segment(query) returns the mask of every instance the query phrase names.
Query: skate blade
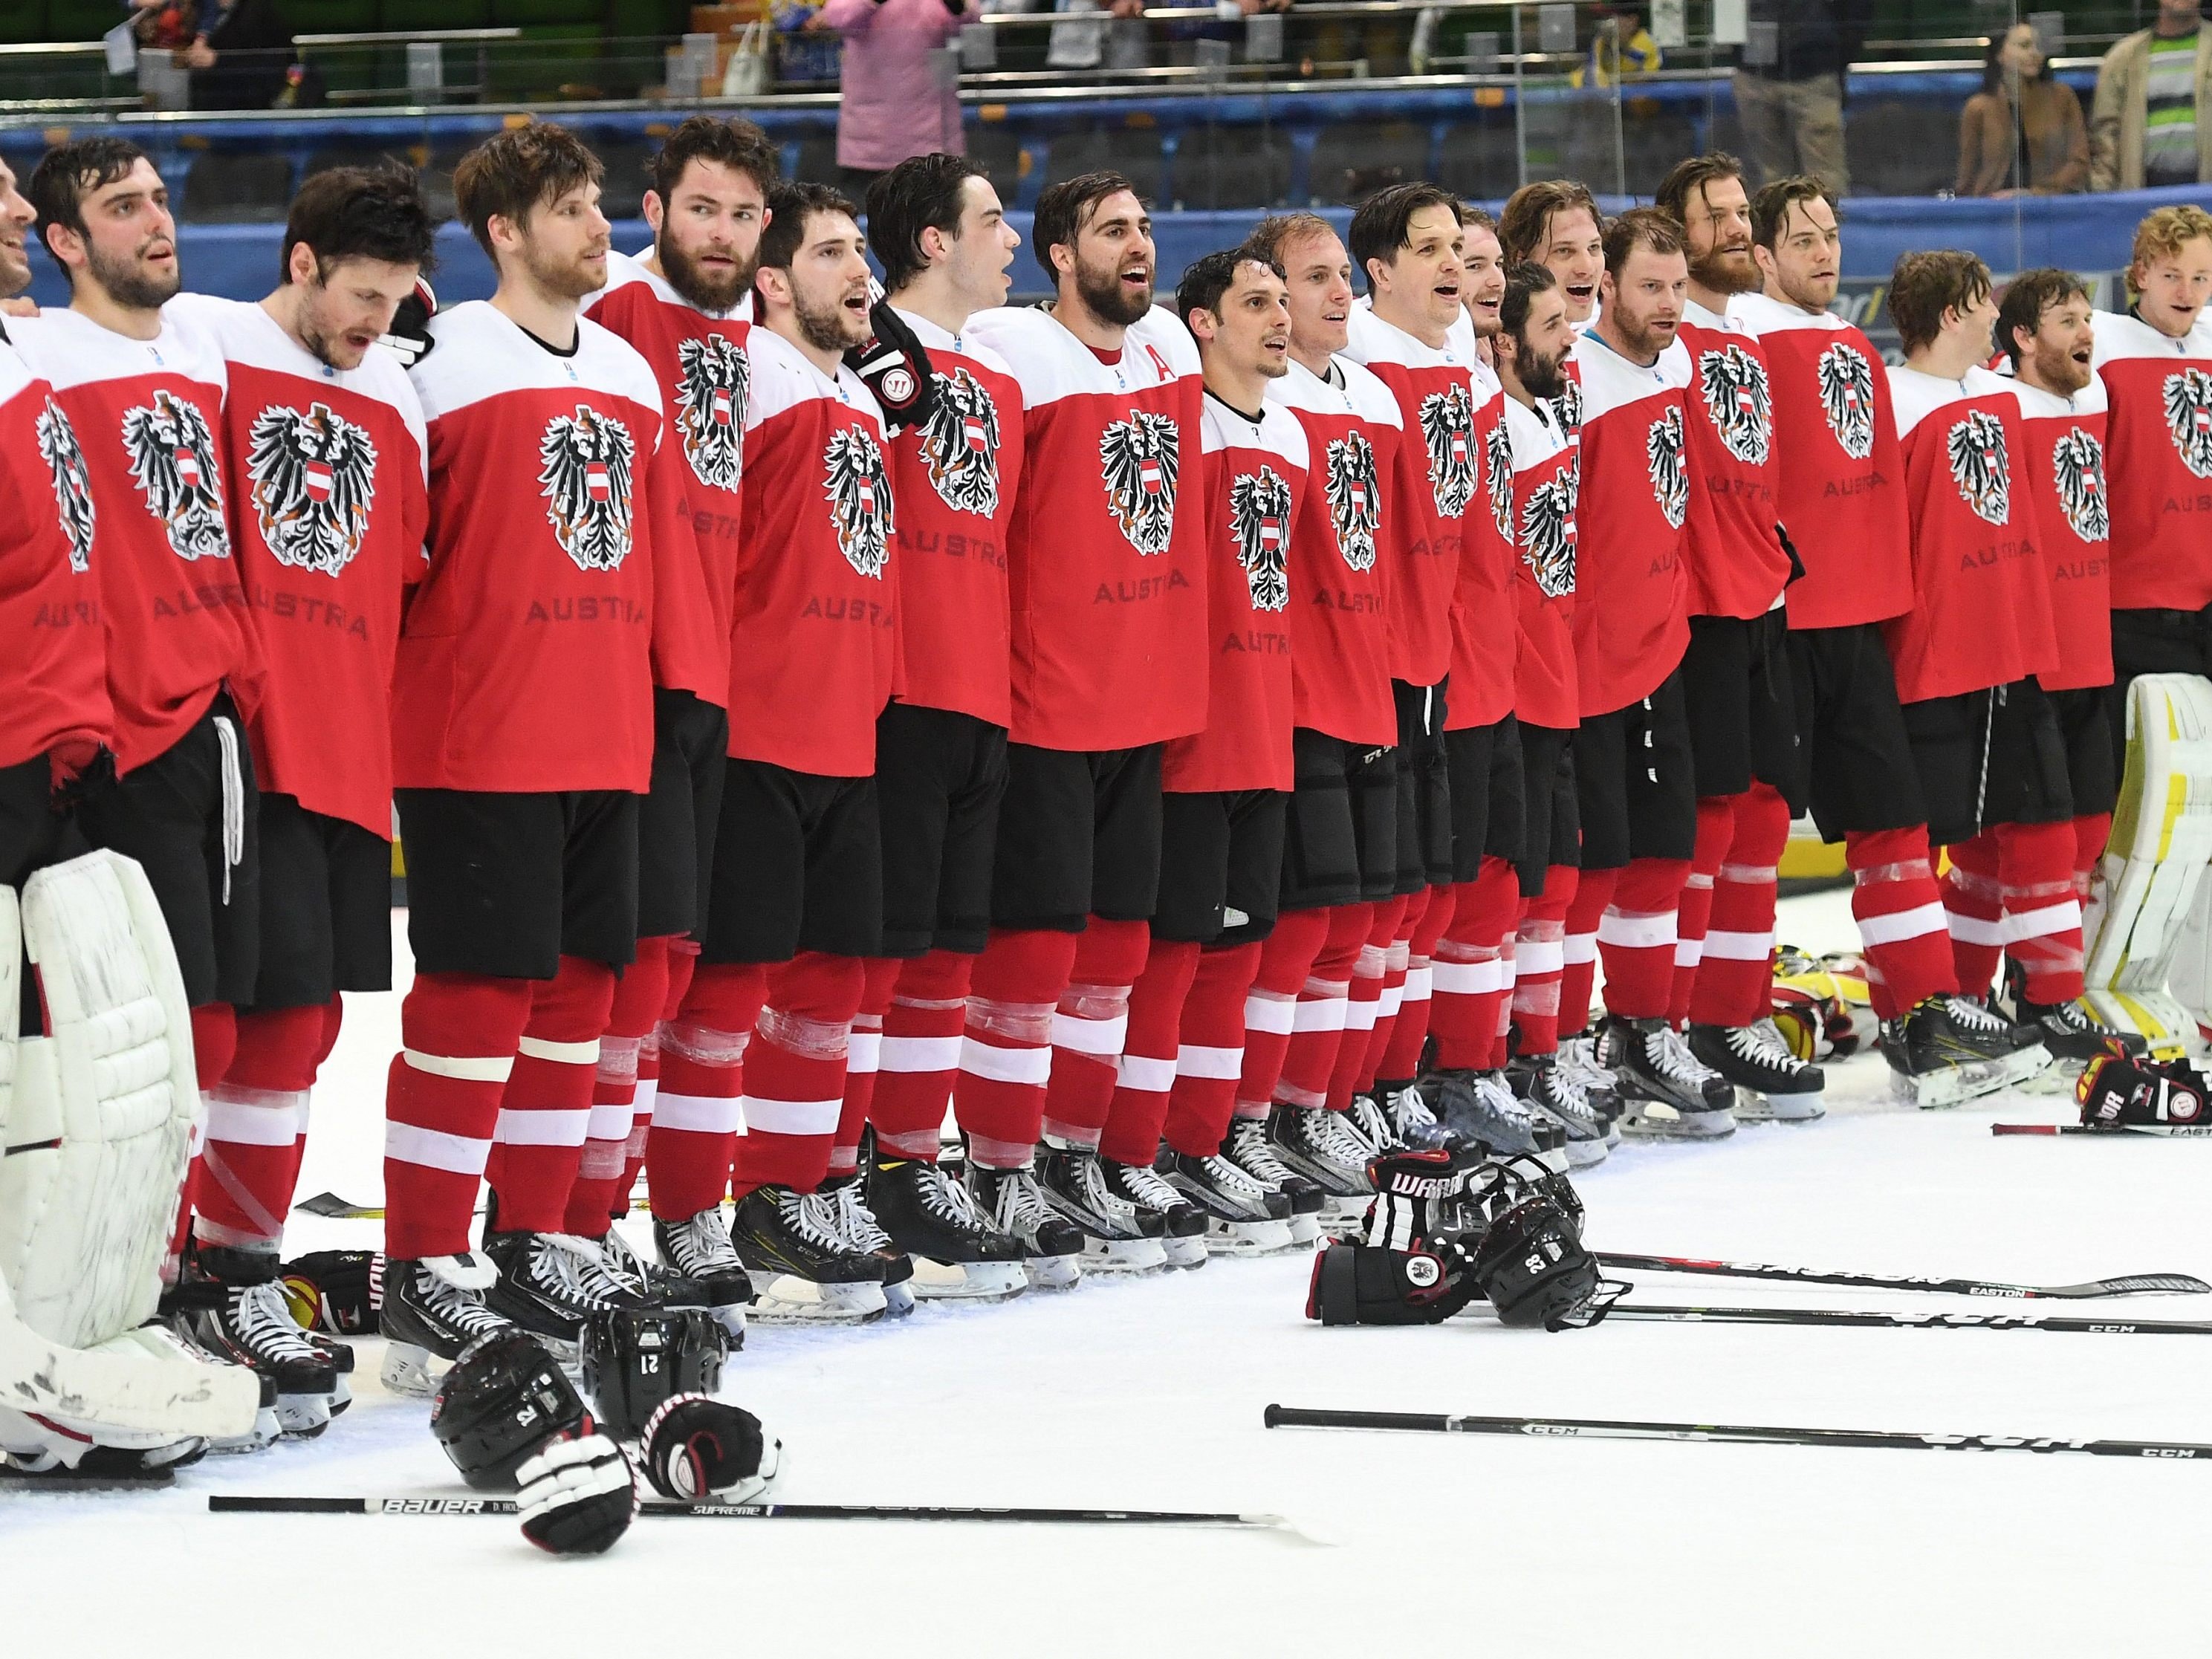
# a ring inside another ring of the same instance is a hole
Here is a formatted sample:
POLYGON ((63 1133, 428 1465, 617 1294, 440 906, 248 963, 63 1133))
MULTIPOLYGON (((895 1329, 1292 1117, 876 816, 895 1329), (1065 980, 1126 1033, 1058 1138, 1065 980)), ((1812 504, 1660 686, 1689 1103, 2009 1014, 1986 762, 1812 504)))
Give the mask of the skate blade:
POLYGON ((1203 1267, 1206 1263, 1209 1254, 1208 1241, 1202 1234, 1182 1237, 1172 1237, 1162 1241, 1168 1267, 1174 1270, 1190 1271, 1203 1267))
POLYGON ((2052 1067, 2048 1052, 2039 1043, 2002 1058, 1947 1068, 1915 1077, 1892 1070, 1892 1092, 1915 1103, 1921 1109, 1947 1109, 1983 1097, 2020 1085, 2052 1067))
POLYGON ((1076 1255, 1037 1256, 1024 1259, 1023 1269, 1030 1288, 1038 1290, 1061 1291, 1073 1288, 1080 1283, 1084 1274, 1083 1259, 1076 1255))
POLYGON ((1318 1243, 1321 1236, 1320 1218, 1317 1213, 1295 1213, 1285 1224, 1289 1231, 1290 1243, 1293 1248, 1304 1249, 1310 1248, 1318 1243))
POLYGON ((1229 1257, 1261 1257, 1285 1253, 1295 1248, 1291 1222, 1287 1219, 1235 1222, 1216 1219, 1211 1221, 1205 1243, 1209 1252, 1229 1257))
POLYGON ((1811 1122, 1826 1115, 1823 1091, 1770 1096, 1739 1087, 1735 1114, 1738 1122, 1811 1122))
POLYGON ((333 1418, 344 1413, 352 1402, 349 1373, 338 1372, 335 1390, 329 1399, 329 1413, 333 1418))
POLYGON ((1087 1236, 1082 1259, 1085 1273, 1140 1275, 1164 1271, 1170 1264, 1162 1240, 1146 1238, 1109 1240, 1087 1236))
POLYGON ((998 1302, 1019 1295, 1030 1287, 1022 1262, 987 1262, 944 1263, 920 1256, 914 1256, 915 1273, 906 1287, 920 1300, 998 1302))
POLYGON ((1319 1232, 1337 1239, 1350 1238, 1362 1231, 1373 1201, 1371 1195, 1359 1194, 1350 1196, 1327 1195, 1316 1220, 1319 1232))
POLYGON ((330 1395, 319 1394, 279 1395, 275 1409, 281 1433, 290 1438, 311 1438, 320 1435, 328 1428, 332 1413, 330 1395))
POLYGON ((757 1294, 750 1314, 753 1322, 766 1325, 816 1326, 865 1324, 884 1319, 889 1309, 884 1285, 874 1282, 820 1285, 787 1274, 774 1274, 757 1294))
POLYGON ((437 1379, 431 1369, 432 1357, 428 1350, 421 1346, 390 1340, 380 1371, 380 1378, 386 1391, 411 1397, 427 1398, 435 1392, 437 1379))
POLYGON ((1583 1141, 1569 1141, 1562 1150, 1571 1170, 1587 1168, 1604 1161, 1608 1155, 1608 1146, 1604 1139, 1595 1139, 1583 1141))
POLYGON ((1700 1112, 1686 1112, 1661 1102, 1640 1102, 1632 1106, 1619 1122, 1624 1136, 1644 1139, 1708 1140, 1722 1139, 1734 1133, 1736 1124, 1732 1112, 1726 1109, 1700 1112))

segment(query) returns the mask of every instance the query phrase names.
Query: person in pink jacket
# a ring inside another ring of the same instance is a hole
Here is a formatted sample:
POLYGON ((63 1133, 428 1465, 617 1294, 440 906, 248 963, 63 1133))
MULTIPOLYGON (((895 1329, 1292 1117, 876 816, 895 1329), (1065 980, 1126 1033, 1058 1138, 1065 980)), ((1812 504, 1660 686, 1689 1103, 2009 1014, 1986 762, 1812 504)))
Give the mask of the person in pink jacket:
POLYGON ((964 145, 956 83, 950 68, 941 72, 937 55, 967 20, 979 14, 978 0, 829 0, 807 28, 841 33, 844 45, 836 155, 844 188, 857 194, 902 160, 934 152, 963 155, 964 145))

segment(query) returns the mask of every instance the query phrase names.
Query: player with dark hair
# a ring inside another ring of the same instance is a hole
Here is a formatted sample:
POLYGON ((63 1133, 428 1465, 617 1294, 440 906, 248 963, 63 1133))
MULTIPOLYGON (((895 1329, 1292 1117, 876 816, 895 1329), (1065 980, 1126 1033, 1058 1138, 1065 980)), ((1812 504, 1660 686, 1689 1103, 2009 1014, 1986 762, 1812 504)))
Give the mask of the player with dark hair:
POLYGON ((1605 222, 1588 186, 1574 179, 1549 179, 1523 185, 1507 200, 1498 228, 1505 260, 1511 264, 1530 260, 1552 269, 1566 303, 1570 323, 1579 331, 1589 325, 1596 311, 1605 264, 1602 234, 1605 222))
POLYGON ((1152 306, 1155 258, 1149 214, 1126 178, 1094 172, 1047 188, 1036 206, 1033 252, 1057 291, 1049 310, 996 309, 973 317, 967 335, 994 349, 1021 385, 1024 459, 1006 545, 1013 613, 1012 723, 992 890, 990 941, 974 969, 956 1094, 972 1195, 1028 1252, 1032 1275, 1066 1282, 1079 1250, 1097 1267, 1139 1270, 1160 1265, 1164 1221, 1131 1200, 1122 1168, 1099 1158, 1096 1132, 1115 1085, 1131 989, 1144 965, 1160 876, 1162 746, 1205 726, 1208 659, 1205 526, 1181 501, 1200 468, 1200 368, 1188 333, 1152 306), (1033 1162, 1041 1133, 1046 1151, 1041 1174, 1033 1162))
POLYGON ((655 738, 652 789, 640 805, 637 954, 618 984, 596 1066, 590 1129, 566 1217, 568 1231, 625 1251, 611 1217, 627 1209, 638 1167, 649 1165, 656 1253, 663 1267, 699 1285, 726 1323, 751 1294, 720 1213, 734 1150, 736 1102, 697 1089, 696 1038, 674 1024, 690 982, 712 875, 729 738, 730 635, 738 565, 750 383, 745 308, 777 174, 774 149, 751 123, 693 116, 680 123, 653 159, 643 210, 653 245, 638 258, 609 252, 607 285, 585 301, 584 314, 629 343, 653 369, 674 433, 666 459, 688 532, 655 541, 653 659, 655 738))
POLYGON ((1792 816, 1784 793, 1796 775, 1797 723, 1785 664, 1784 591, 1794 566, 1778 526, 1773 397, 1765 349, 1748 328, 1728 315, 1731 300, 1759 286, 1751 248, 1750 205, 1736 158, 1716 151, 1683 161, 1662 181, 1658 204, 1684 230, 1690 288, 1680 332, 1692 368, 1686 409, 1693 480, 1685 532, 1690 620, 1683 674, 1698 795, 1696 844, 1678 915, 1678 948, 1669 1012, 1696 1057, 1737 1086, 1739 1116, 1819 1117, 1824 1075, 1793 1054, 1768 1018, 1778 871, 1792 816))

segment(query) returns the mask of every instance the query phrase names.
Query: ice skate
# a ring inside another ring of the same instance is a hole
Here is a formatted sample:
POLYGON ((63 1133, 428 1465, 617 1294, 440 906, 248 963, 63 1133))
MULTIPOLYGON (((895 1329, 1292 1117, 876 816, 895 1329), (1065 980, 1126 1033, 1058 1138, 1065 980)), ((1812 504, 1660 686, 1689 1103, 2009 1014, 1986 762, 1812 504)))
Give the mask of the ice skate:
POLYGON ((845 1235, 835 1195, 802 1194, 781 1185, 763 1185, 738 1201, 731 1231, 732 1248, 757 1287, 751 1317, 765 1324, 859 1324, 882 1319, 889 1307, 884 1288, 886 1261, 845 1235))
POLYGON ((606 1309, 636 1310, 655 1305, 652 1298, 624 1284, 611 1270, 599 1244, 573 1235, 518 1231, 488 1234, 483 1250, 498 1271, 498 1278, 484 1294, 486 1304, 536 1337, 565 1364, 579 1364, 581 1328, 586 1320, 606 1309))
POLYGON ((1566 1137, 1562 1149, 1570 1165, 1579 1170, 1603 1161, 1620 1133, 1591 1104, 1571 1077, 1563 1074, 1553 1054, 1518 1058, 1507 1067, 1506 1084, 1534 1115, 1551 1121, 1566 1137))
POLYGON ((1141 1214, 1147 1212, 1158 1217, 1164 1228, 1162 1242, 1169 1267, 1185 1270, 1204 1266, 1207 1256, 1207 1220, 1204 1212, 1149 1164, 1127 1164, 1101 1158, 1101 1166, 1109 1191, 1135 1206, 1141 1214))
POLYGON ((1598 1063, 1595 1038, 1585 1034, 1561 1039, 1558 1049, 1558 1067, 1562 1076, 1572 1080, 1581 1090, 1592 1106, 1607 1122, 1612 1144, 1618 1145, 1618 1123, 1624 1111, 1618 1079, 1613 1072, 1598 1063))
POLYGON ((652 1224, 655 1253, 662 1267, 697 1290, 703 1303, 728 1334, 732 1349, 741 1346, 745 1326, 745 1310, 754 1298, 754 1286, 735 1250, 719 1206, 715 1205, 683 1221, 666 1221, 656 1217, 652 1224))
POLYGON ((1404 1146, 1418 1150, 1432 1150, 1444 1146, 1452 1139, 1449 1133, 1439 1121, 1418 1086, 1410 1084, 1387 1091, 1379 1100, 1380 1108, 1397 1141, 1404 1146))
POLYGON ((1152 1211, 1140 1209, 1110 1189, 1096 1149, 1074 1146, 1047 1139, 1044 1163, 1037 1176, 1040 1195, 1065 1219, 1078 1226, 1084 1235, 1084 1264, 1089 1270, 1117 1273, 1149 1273, 1168 1266, 1164 1241, 1165 1219, 1152 1211))
POLYGON ((1333 1236, 1347 1235, 1361 1224, 1375 1190, 1365 1170, 1370 1155, 1365 1144, 1340 1114, 1322 1107, 1304 1107, 1278 1103, 1267 1121, 1267 1140, 1279 1162, 1319 1186, 1323 1198, 1318 1218, 1319 1230, 1333 1236))
POLYGON ((1237 1116, 1232 1119, 1219 1155, 1265 1190, 1280 1194, 1289 1203, 1288 1226, 1291 1243, 1298 1249, 1313 1245, 1320 1237, 1320 1217, 1326 1198, 1319 1184, 1294 1171, 1279 1158, 1267 1137, 1266 1119, 1237 1116))
POLYGON ((483 1255, 473 1253, 417 1259, 389 1259, 384 1264, 380 1328, 388 1345, 380 1376, 386 1388, 396 1393, 427 1397, 434 1390, 436 1377, 429 1367, 434 1358, 450 1364, 468 1345, 480 1337, 507 1328, 513 1322, 487 1304, 483 1294, 497 1279, 497 1269, 483 1255))
POLYGON ((965 1184, 933 1164, 918 1160, 873 1161, 867 1181, 869 1206, 891 1241, 913 1259, 915 1270, 908 1286, 916 1298, 992 1302, 1019 1295, 1028 1287, 1021 1243, 979 1209, 965 1184))
POLYGON ((1431 1098, 1441 1125, 1462 1143, 1498 1156, 1533 1153, 1564 1143, 1564 1132, 1550 1123, 1539 1126, 1499 1073, 1445 1069, 1431 1073, 1422 1079, 1422 1089, 1431 1098))
POLYGON ((1607 1015, 1601 1028, 1596 1049, 1598 1062, 1613 1073, 1624 1108, 1620 1126, 1625 1134, 1651 1139, 1717 1139, 1734 1133, 1734 1085, 1698 1060, 1665 1019, 1607 1015))
POLYGON ((1081 1278, 1084 1237, 1081 1230, 1064 1220, 1042 1196, 1035 1169, 1028 1166, 1009 1170, 982 1165, 971 1158, 965 1160, 962 1180, 981 1213, 1012 1238, 1022 1251, 1025 1277, 1032 1287, 1054 1290, 1073 1287, 1081 1278))
POLYGON ((2079 1000, 2045 1005, 2021 1000, 2015 1004, 2015 1021, 2033 1030, 2051 1057, 2072 1073, 2116 1042, 2130 1057, 2141 1057, 2149 1053, 2149 1042, 2138 1033, 2122 1030, 2104 1022, 2079 1000))
POLYGON ((884 1291, 888 1317, 902 1318, 912 1314, 915 1299, 909 1285, 914 1273, 914 1262, 884 1231, 869 1206, 857 1167, 853 1173, 825 1179, 817 1194, 834 1206, 836 1224, 850 1248, 872 1255, 884 1263, 884 1291))
POLYGON ((1347 1124, 1368 1148, 1370 1157, 1387 1156, 1405 1147, 1406 1144, 1398 1133, 1394 1120, 1385 1112, 1373 1092, 1361 1091, 1353 1095, 1345 1115, 1347 1124))
POLYGON ((277 1413, 278 1383, 274 1375, 236 1362, 197 1338, 186 1309, 179 1306, 165 1320, 152 1323, 139 1334, 141 1340, 153 1346, 174 1348, 181 1354, 204 1364, 221 1365, 235 1364, 256 1376, 259 1388, 259 1403, 252 1427, 240 1434, 208 1438, 205 1449, 215 1454, 231 1455, 259 1451, 274 1443, 285 1431, 277 1413))
POLYGON ((304 1439, 321 1434, 329 1425, 338 1378, 334 1360, 302 1334, 277 1280, 277 1258, 273 1249, 262 1251, 203 1245, 195 1247, 188 1272, 193 1281, 182 1287, 189 1304, 179 1316, 193 1343, 222 1360, 244 1366, 274 1380, 276 1392, 275 1412, 283 1434, 304 1439))
POLYGON ((1825 1075, 1821 1068, 1796 1057, 1770 1017, 1742 1028, 1692 1024, 1686 1040, 1692 1056, 1730 1083, 1736 1090, 1735 1114, 1739 1121, 1809 1121, 1824 1115, 1825 1075))
POLYGON ((1904 1017, 1882 1023, 1881 1048, 1891 1070, 1893 1092, 1925 1109, 1944 1109, 2029 1080, 2051 1065, 2051 1055, 2039 1041, 2022 1038, 2021 1030, 1962 995, 1952 994, 1927 998, 1904 1017))
POLYGON ((1170 1152, 1160 1172, 1163 1179, 1201 1213, 1206 1224, 1205 1247, 1216 1254, 1255 1257, 1293 1249, 1289 1196, 1265 1187, 1224 1154, 1202 1158, 1170 1152))

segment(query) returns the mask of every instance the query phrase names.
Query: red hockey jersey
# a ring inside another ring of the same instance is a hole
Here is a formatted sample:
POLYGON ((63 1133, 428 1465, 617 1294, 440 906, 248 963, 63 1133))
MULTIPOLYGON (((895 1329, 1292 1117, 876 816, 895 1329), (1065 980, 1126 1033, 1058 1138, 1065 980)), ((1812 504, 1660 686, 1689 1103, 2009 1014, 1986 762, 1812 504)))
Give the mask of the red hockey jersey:
POLYGON ((1779 599, 1790 576, 1790 560, 1778 533, 1771 391, 1764 347, 1743 324, 1692 303, 1686 304, 1679 335, 1690 356, 1693 375, 1686 400, 1692 488, 1686 535, 1690 614, 1748 618, 1759 617, 1779 599))
POLYGON ((673 534, 653 540, 653 660, 655 685, 690 692, 719 708, 729 695, 729 644, 739 544, 749 379, 745 345, 750 325, 740 311, 719 315, 701 311, 635 258, 611 252, 608 286, 585 301, 585 314, 624 339, 647 360, 658 384, 670 430, 659 455, 672 506, 689 526, 690 535, 673 534))
POLYGON ((1022 471, 1006 537, 1012 641, 1012 740, 1043 748, 1091 752, 1137 746, 1200 731, 1206 720, 1206 539, 1199 516, 1177 510, 1183 483, 1200 469, 1200 368, 1194 344, 1173 316, 1158 307, 1127 330, 1120 356, 1110 364, 1043 311, 1009 307, 977 314, 966 334, 1006 361, 1021 387, 1024 430, 1022 471))
POLYGON ((2111 505, 2105 467, 2106 399, 2103 384, 2095 379, 2070 399, 2008 379, 2006 383, 2020 404, 2027 462, 2027 481, 2033 492, 2044 561, 2051 582, 2051 606, 2058 657, 2057 668, 2039 677, 2046 690, 2067 690, 2105 686, 2112 681, 2109 567, 2111 505))
POLYGON ((1198 492, 1211 557, 1208 712, 1204 730, 1168 744, 1163 757, 1163 787, 1170 793, 1188 793, 1263 789, 1290 791, 1293 786, 1290 546, 1309 471, 1309 445, 1301 422, 1279 404, 1264 403, 1255 422, 1209 394, 1200 422, 1203 449, 1198 492))
POLYGON ((2025 449, 2017 402, 2000 378, 1978 367, 1954 381, 1897 367, 1887 372, 1902 448, 1911 528, 1915 605, 1884 625, 1901 702, 1910 702, 1984 689, 2053 670, 2058 659, 2034 504, 2022 465, 2025 449))
POLYGON ((1691 374, 1687 353, 1678 342, 1669 345, 1653 367, 1633 364, 1594 334, 1584 333, 1575 343, 1582 405, 1577 514, 1579 530, 1573 632, 1583 717, 1607 714, 1649 696, 1680 662, 1688 641, 1686 578, 1680 550, 1691 489, 1684 392, 1691 374))
POLYGON ((1914 593, 1902 465, 1884 362, 1862 331, 1840 318, 1752 294, 1735 298, 1729 315, 1747 325, 1764 347, 1773 401, 1779 515, 1807 570, 1788 590, 1789 623, 1796 629, 1843 626, 1885 620, 1911 607, 1914 593))
POLYGON ((1514 710, 1517 644, 1511 452, 1502 410, 1506 398, 1496 374, 1478 359, 1471 369, 1478 452, 1482 457, 1482 483, 1463 515, 1462 550, 1450 616, 1451 650, 1446 729, 1462 730, 1492 725, 1514 710))
POLYGON ((1293 359, 1287 374, 1268 384, 1268 400, 1295 413, 1306 438, 1310 471, 1291 542, 1289 574, 1297 645, 1291 659, 1294 724, 1354 744, 1388 747, 1397 741, 1384 580, 1395 559, 1387 550, 1399 532, 1399 517, 1390 496, 1402 422, 1395 399, 1382 381, 1355 362, 1338 356, 1326 381, 1293 359))
POLYGON ((1574 730, 1581 714, 1572 629, 1577 557, 1577 506, 1579 477, 1576 448, 1553 416, 1554 400, 1541 400, 1534 410, 1506 398, 1503 425, 1511 447, 1518 647, 1516 714, 1525 723, 1560 730, 1574 730))
POLYGON ((398 359, 374 347, 358 369, 339 373, 301 348, 259 305, 191 295, 171 305, 216 340, 227 363, 229 387, 222 432, 231 532, 263 676, 261 694, 247 726, 259 787, 295 798, 306 809, 358 824, 383 839, 391 835, 392 742, 390 695, 404 586, 421 577, 427 516, 427 440, 419 401, 398 359))
MULTIPOLYGON (((1447 347, 1435 349, 1376 317, 1370 308, 1355 306, 1350 317, 1348 356, 1369 368, 1390 390, 1400 408, 1403 431, 1393 488, 1405 529, 1398 543, 1399 565, 1387 574, 1394 678, 1416 686, 1431 687, 1443 681, 1452 665, 1451 614, 1464 534, 1464 518, 1481 491, 1483 460, 1471 366, 1447 347)), ((1486 685, 1474 694, 1479 702, 1494 689, 1486 685)))
POLYGON ((0 343, 0 704, 9 714, 0 730, 0 768, 21 765, 62 744, 112 744, 113 714, 107 688, 99 578, 91 567, 96 513, 90 471, 71 424, 47 382, 35 375, 13 347, 0 343))
POLYGON ((751 384, 746 445, 748 474, 732 650, 730 754, 816 775, 868 776, 875 770, 875 728, 891 690, 896 595, 891 556, 897 518, 878 404, 857 375, 841 365, 833 380, 792 344, 763 326, 747 339, 751 384))
POLYGON ((651 690, 652 532, 646 487, 663 426, 652 369, 634 349, 598 324, 580 319, 574 351, 557 354, 483 301, 444 310, 429 325, 434 346, 410 371, 428 426, 430 517, 427 569, 404 617, 393 687, 396 785, 490 792, 647 789, 653 740, 651 690))
POLYGON ((227 525, 220 437, 227 375, 220 350, 206 333, 183 318, 167 318, 157 337, 143 342, 112 332, 73 311, 46 311, 36 319, 9 319, 9 330, 31 371, 49 381, 78 439, 90 483, 93 570, 100 583, 118 769, 127 772, 167 751, 198 719, 228 679, 245 713, 252 701, 251 647, 244 618, 244 596, 227 525))
POLYGON ((897 514, 896 697, 902 702, 961 713, 1002 727, 1012 720, 1010 613, 1006 550, 1022 471, 1024 428, 1020 387, 1004 360, 989 348, 902 309, 898 312, 929 355, 935 382, 935 405, 929 421, 899 433, 891 444, 891 469, 897 514))
POLYGON ((2109 398, 2106 460, 2112 486, 2111 603, 2117 609, 2200 610, 2212 601, 2212 332, 2201 327, 2178 342, 2132 316, 2094 314, 2094 359, 2109 398))

